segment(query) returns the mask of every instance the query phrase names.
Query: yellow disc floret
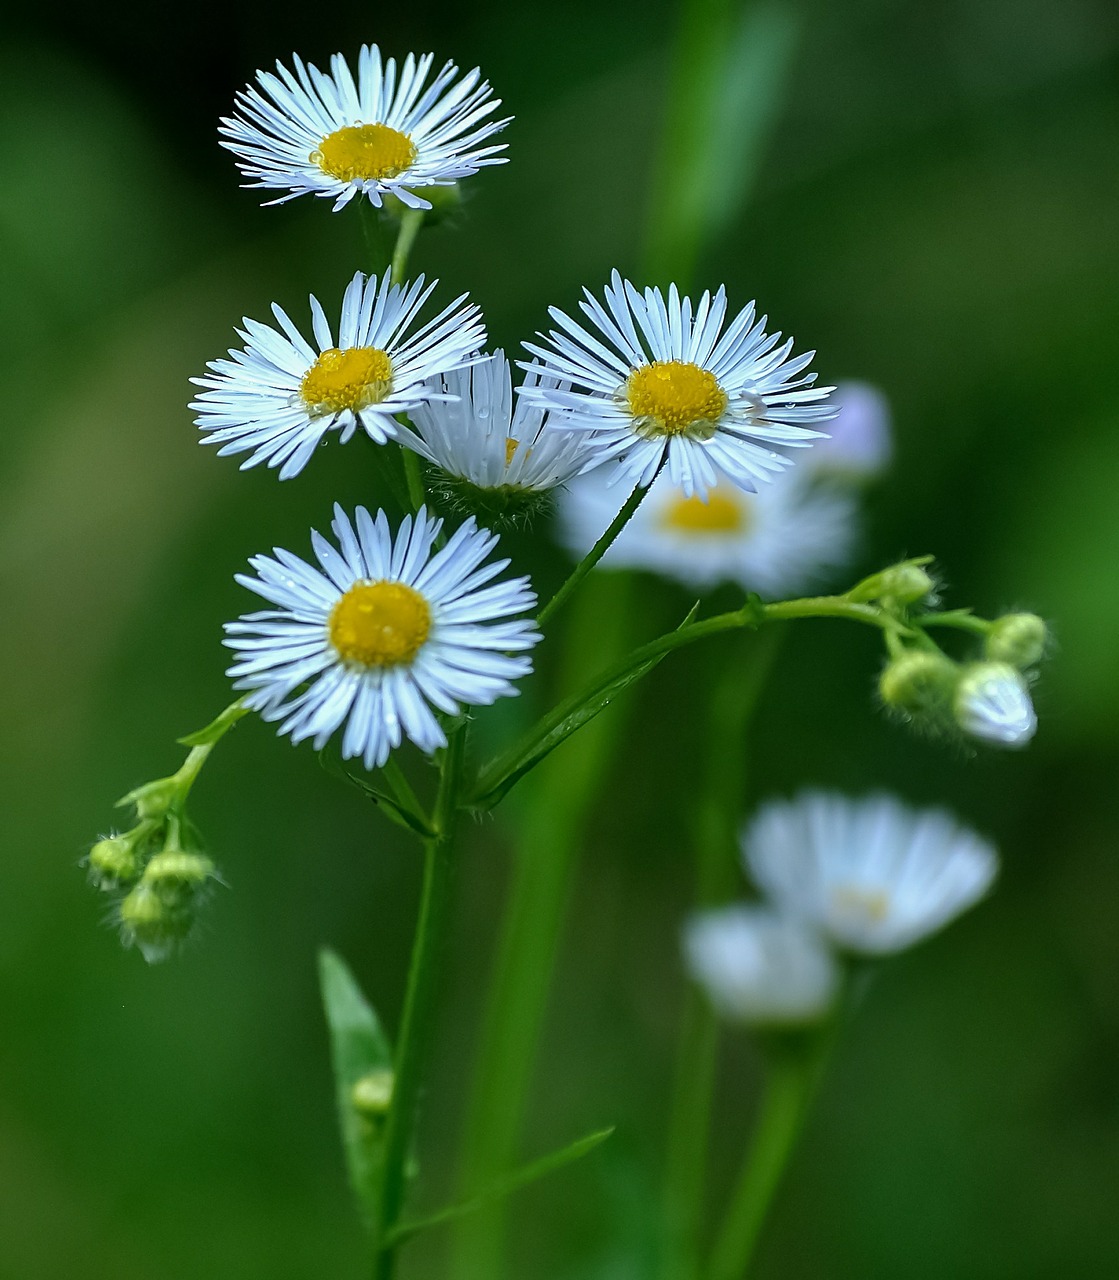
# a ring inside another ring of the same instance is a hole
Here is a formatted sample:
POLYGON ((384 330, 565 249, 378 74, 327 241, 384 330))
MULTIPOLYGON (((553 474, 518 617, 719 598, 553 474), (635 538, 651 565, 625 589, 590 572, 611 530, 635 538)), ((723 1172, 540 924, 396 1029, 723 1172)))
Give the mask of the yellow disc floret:
POLYGON ((341 597, 332 609, 328 622, 330 642, 343 661, 367 667, 391 667, 409 663, 416 657, 428 637, 432 625, 429 604, 418 591, 404 583, 382 580, 373 582, 358 582, 341 597))
POLYGON ((625 398, 638 430, 644 434, 656 436, 673 436, 686 434, 699 438, 709 438, 727 407, 728 398, 713 373, 693 363, 671 360, 653 362, 632 371, 624 386, 625 398))
POLYGON ((751 518, 745 495, 709 490, 706 501, 695 495, 675 497, 661 517, 663 525, 669 529, 691 535, 742 533, 748 526, 751 518))
POLYGON ((518 440, 512 437, 507 437, 505 445, 505 466, 510 467, 520 443, 518 440))
POLYGON ((885 891, 867 888, 855 885, 839 885, 832 890, 833 907, 842 914, 861 918, 869 922, 879 923, 888 916, 891 906, 890 898, 885 891))
POLYGON ((326 174, 344 182, 395 178, 409 168, 416 159, 417 149, 407 134, 382 123, 345 126, 326 136, 309 158, 326 174))
POLYGON ((317 416, 336 413, 346 410, 356 411, 384 400, 392 390, 392 360, 385 351, 374 347, 358 347, 346 349, 330 348, 322 352, 304 376, 300 388, 300 396, 311 413, 317 416))

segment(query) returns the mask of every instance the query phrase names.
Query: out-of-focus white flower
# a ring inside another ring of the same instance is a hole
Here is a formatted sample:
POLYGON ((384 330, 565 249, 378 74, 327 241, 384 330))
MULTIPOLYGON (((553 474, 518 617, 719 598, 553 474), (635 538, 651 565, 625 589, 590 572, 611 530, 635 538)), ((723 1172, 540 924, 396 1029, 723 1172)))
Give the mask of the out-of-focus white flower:
POLYGON ((747 1023, 792 1024, 816 1020, 825 1014, 834 1000, 838 984, 837 963, 815 933, 802 923, 761 907, 735 906, 695 914, 686 925, 684 935, 685 958, 692 977, 704 988, 717 1011, 728 1019, 747 1023))
POLYGON ((882 473, 890 463, 893 452, 890 408, 887 399, 877 387, 863 382, 845 381, 838 384, 830 399, 831 406, 838 411, 827 427, 828 438, 818 441, 803 457, 802 464, 811 473, 834 474, 844 479, 870 480, 882 473))
MULTIPOLYGON (((514 400, 510 367, 502 351, 498 351, 468 368, 458 370, 431 381, 439 397, 416 407, 410 414, 414 432, 402 426, 398 431, 399 441, 450 475, 485 490, 510 489, 547 491, 565 483, 580 471, 586 460, 584 435, 559 428, 553 418, 522 396, 514 400)), ((533 367, 526 373, 525 386, 535 386, 540 380, 539 370, 533 367)))
POLYGON ((990 744, 1010 748, 1022 748, 1035 736, 1037 719, 1026 681, 1015 667, 1003 662, 980 662, 966 666, 961 673, 954 698, 954 711, 958 725, 967 735, 990 744))
POLYGON ((829 419, 835 411, 824 402, 831 389, 815 387, 816 374, 806 372, 814 353, 792 356, 792 341, 766 333, 766 317, 757 318, 752 302, 724 327, 727 314, 726 290, 703 294, 695 305, 672 285, 666 295, 652 287, 641 293, 615 270, 601 302, 588 290, 580 308, 598 332, 597 336, 555 307, 549 311, 558 328, 547 335, 548 347, 526 342, 525 347, 542 361, 544 372, 573 385, 567 390, 542 383, 522 391, 534 404, 563 411, 569 428, 585 432, 595 463, 611 463, 612 478, 647 486, 664 461, 669 481, 688 495, 704 496, 721 475, 747 492, 791 464, 775 447, 810 446, 820 435, 809 426, 829 419))
POLYGON ((817 928, 841 946, 855 952, 886 953, 903 949, 948 923, 979 900, 989 888, 997 872, 997 855, 990 845, 942 809, 913 810, 892 796, 877 795, 856 801, 836 794, 806 792, 793 801, 767 803, 742 835, 747 868, 758 886, 781 910, 817 928))
MULTIPOLYGON (((726 581, 767 596, 793 594, 819 584, 850 560, 857 535, 857 510, 852 497, 831 488, 802 485, 795 476, 785 475, 749 494, 723 480, 708 490, 705 499, 684 493, 663 473, 604 557, 604 567, 640 567, 675 578, 691 589, 704 590, 726 581)), ((600 468, 573 480, 559 498, 562 538, 576 558, 585 555, 618 512, 620 491, 609 484, 608 468, 600 468)))
POLYGON ((517 691, 511 682, 531 672, 528 652, 541 638, 532 620, 517 617, 537 603, 525 577, 492 583, 509 560, 481 564, 498 543, 496 537, 469 520, 436 552, 433 547, 443 525, 424 512, 406 517, 394 539, 383 511, 375 518, 359 506, 353 524, 338 505, 332 525, 339 549, 315 532, 311 535, 318 568, 279 548, 249 561, 259 577, 237 576, 239 582, 277 607, 228 623, 226 644, 238 654, 229 672, 237 689, 249 690, 243 702, 297 742, 310 737, 319 750, 344 723, 342 756, 361 758, 367 768, 381 767, 405 735, 428 754, 447 743, 434 711, 457 715, 463 705, 486 705, 517 691))
POLYGON ((282 203, 306 192, 333 200, 335 212, 362 194, 376 207, 390 194, 410 208, 431 208, 424 189, 447 186, 485 166, 504 162, 504 144, 481 146, 509 121, 487 119, 500 104, 476 68, 458 80, 458 68, 449 61, 425 89, 434 58, 430 53, 418 59, 410 53, 398 69, 395 59, 384 61, 376 44, 360 49, 356 82, 342 54, 333 55, 329 75, 293 55, 294 73, 278 62, 275 73, 257 71, 257 87, 250 86, 236 95, 239 114, 221 120, 222 145, 234 153, 248 186, 285 192, 269 203, 282 203))
POLYGON ((247 346, 229 352, 231 359, 209 362, 210 376, 191 380, 205 389, 190 406, 200 414, 195 424, 207 434, 202 443, 218 445, 218 454, 250 453, 241 469, 263 463, 278 468, 281 480, 297 475, 329 432, 337 430, 341 443, 349 441, 359 426, 378 444, 395 437, 400 427, 394 415, 411 411, 442 394, 427 380, 473 362, 487 335, 478 308, 460 296, 432 320, 410 333, 417 315, 438 282, 425 286, 423 276, 406 286, 391 285, 388 274, 366 278, 359 271, 344 293, 337 342, 319 301, 310 297, 315 345, 308 342, 278 304, 272 308, 283 332, 246 318, 240 334, 247 346))

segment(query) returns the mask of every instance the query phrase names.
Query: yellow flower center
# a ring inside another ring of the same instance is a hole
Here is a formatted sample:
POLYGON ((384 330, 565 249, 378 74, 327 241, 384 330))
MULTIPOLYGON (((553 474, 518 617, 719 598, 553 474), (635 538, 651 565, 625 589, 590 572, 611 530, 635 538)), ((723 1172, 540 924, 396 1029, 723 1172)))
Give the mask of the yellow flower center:
POLYGON ((508 437, 505 446, 505 463, 506 467, 510 467, 519 445, 519 441, 512 437, 508 437))
POLYGON ((890 909, 890 898, 886 892, 853 885, 842 885, 835 888, 832 893, 833 906, 844 915, 861 917, 872 922, 880 922, 888 916, 890 909))
POLYGON ((686 434, 707 439, 714 434, 716 424, 726 409, 729 400, 714 374, 694 363, 672 360, 652 362, 633 371, 624 385, 625 396, 637 429, 644 434, 655 436, 672 436, 686 434))
POLYGON ((751 514, 744 495, 726 493, 711 489, 708 493, 706 501, 695 495, 688 497, 676 496, 662 514, 662 522, 665 528, 691 535, 699 535, 743 532, 749 526, 751 514))
POLYGON ((334 649, 343 660, 367 667, 389 667, 410 663, 420 651, 430 632, 431 616, 427 600, 417 591, 404 583, 383 581, 355 583, 336 603, 329 617, 329 637, 334 649))
POLYGON ((384 124, 374 123, 345 126, 326 136, 309 158, 326 174, 342 181, 396 178, 414 163, 417 151, 409 136, 384 124))
POLYGON ((392 389, 392 360, 385 351, 371 346, 346 349, 330 348, 322 352, 304 376, 300 388, 300 396, 312 414, 317 416, 349 410, 356 411, 385 399, 392 389))

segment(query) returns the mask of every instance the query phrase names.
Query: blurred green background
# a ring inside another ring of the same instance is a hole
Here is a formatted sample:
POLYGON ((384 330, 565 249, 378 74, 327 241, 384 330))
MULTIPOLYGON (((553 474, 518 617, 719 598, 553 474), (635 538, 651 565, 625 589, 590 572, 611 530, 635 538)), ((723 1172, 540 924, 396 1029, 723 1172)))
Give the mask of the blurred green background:
MULTIPOLYGON (((7 389, 0 452, 4 707, 0 728, 5 848, 0 896, 0 1276, 5 1280, 276 1280, 364 1275, 364 1243, 345 1186, 313 960, 322 942, 341 950, 395 1026, 418 889, 418 858, 400 834, 264 725, 248 720, 222 745, 196 790, 195 810, 226 877, 200 941, 160 968, 122 951, 77 863, 126 789, 178 766, 174 737, 201 726, 228 700, 219 625, 247 607, 231 576, 250 554, 278 543, 302 553, 333 502, 376 501, 360 443, 325 451, 287 485, 197 447, 186 379, 233 343, 232 325, 277 300, 302 318, 309 289, 328 302, 362 260, 356 220, 309 199, 262 211, 216 143, 215 122, 253 70, 295 50, 318 63, 365 40, 481 65, 517 118, 506 134, 512 163, 471 180, 464 224, 425 234, 413 262, 481 301, 493 340, 509 349, 614 267, 636 270, 674 10, 666 0, 518 6, 308 6, 203 0, 154 18, 134 1, 75 9, 63 28, 47 7, 27 7, 6 25, 0 48, 0 361, 7 389)), ((862 569, 930 550, 942 559, 951 604, 1033 608, 1053 619, 1059 645, 1036 694, 1042 729, 1024 756, 967 755, 910 737, 875 711, 876 639, 837 624, 805 624, 790 637, 761 705, 750 791, 756 797, 815 783, 945 801, 998 841, 1006 859, 997 894, 947 933, 887 967, 845 1039, 759 1258, 758 1276, 872 1280, 1119 1275, 1119 822, 1113 797, 1119 758, 1118 405, 1113 378, 1119 325, 1119 14, 1106 0, 856 1, 809 8, 785 106, 748 211, 704 258, 699 279, 761 306, 819 355, 821 375, 875 380, 896 408, 898 464, 870 499, 862 569)), ((643 687, 623 754, 604 785, 586 847, 535 1089, 528 1155, 610 1122, 619 1131, 594 1157, 517 1197, 510 1276, 638 1280, 656 1221, 655 1183, 682 980, 676 937, 690 895, 686 800, 696 781, 696 710, 714 647, 672 659, 643 687)), ((429 1202, 448 1189, 474 1029, 508 869, 508 835, 501 816, 467 833, 453 970, 421 1135, 429 1202)), ((714 1186, 725 1189, 747 1132, 758 1067, 744 1038, 729 1037, 720 1084, 714 1186)), ((686 607, 682 593, 647 580, 648 631, 686 607)), ((434 1235, 408 1252, 406 1276, 438 1275, 444 1242, 434 1235)), ((540 576, 556 582, 563 562, 554 552, 540 576)))

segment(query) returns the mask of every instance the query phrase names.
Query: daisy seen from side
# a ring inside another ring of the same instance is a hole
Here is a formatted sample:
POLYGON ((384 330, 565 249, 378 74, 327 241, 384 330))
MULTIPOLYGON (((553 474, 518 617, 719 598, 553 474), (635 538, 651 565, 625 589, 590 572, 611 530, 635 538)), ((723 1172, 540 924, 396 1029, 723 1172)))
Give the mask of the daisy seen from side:
POLYGON ((367 277, 358 271, 344 291, 337 337, 318 299, 310 297, 313 342, 306 340, 282 307, 272 305, 280 329, 246 318, 238 332, 246 346, 208 364, 209 375, 191 380, 204 389, 189 406, 199 414, 195 424, 205 433, 203 443, 217 445, 219 454, 249 453, 241 469, 264 463, 278 469, 281 480, 297 475, 329 432, 337 432, 341 443, 349 441, 359 427, 378 445, 396 436, 399 426, 396 416, 442 395, 429 380, 474 361, 487 336, 478 307, 461 296, 421 326, 416 318, 438 282, 425 283, 423 276, 406 285, 392 285, 388 275, 367 277))
POLYGON ((428 754, 447 743, 436 713, 457 714, 463 706, 486 705, 517 692, 513 682, 531 672, 529 652, 541 637, 532 621, 520 616, 536 605, 526 577, 495 581, 509 560, 484 562, 497 545, 497 538, 468 519, 438 551, 434 549, 443 524, 422 510, 405 518, 394 538, 384 513, 358 508, 353 521, 336 505, 332 527, 338 546, 312 531, 315 566, 279 548, 249 560, 257 576, 239 575, 236 580, 274 606, 227 624, 225 644, 237 654, 228 673, 248 706, 297 742, 310 738, 318 750, 341 729, 343 758, 361 758, 366 768, 381 767, 405 736, 428 754))
POLYGON ((835 410, 824 402, 832 388, 815 386, 816 375, 807 371, 814 352, 793 356, 791 341, 766 332, 767 317, 757 317, 753 302, 727 323, 726 289, 703 293, 695 305, 672 285, 666 294, 652 287, 641 293, 615 271, 601 301, 587 289, 581 307, 591 329, 554 307, 548 312, 559 327, 545 336, 546 344, 524 343, 548 375, 571 383, 570 390, 540 384, 521 393, 540 406, 561 411, 567 428, 587 432, 592 465, 611 462, 614 478, 647 487, 663 464, 672 483, 686 494, 704 496, 720 475, 748 492, 792 464, 779 449, 809 445, 822 434, 812 428, 833 416, 835 410))
POLYGON ((915 810, 890 795, 873 795, 857 800, 831 793, 807 792, 789 802, 769 802, 743 832, 742 845, 747 869, 760 889, 780 910, 817 928, 842 948, 871 955, 900 951, 945 925, 984 897, 997 875, 998 859, 993 847, 942 809, 915 810))
POLYGON ((236 94, 236 114, 220 121, 221 145, 234 153, 247 186, 284 193, 266 203, 281 203, 307 193, 333 200, 335 212, 360 195, 379 208, 386 196, 395 196, 405 206, 424 210, 432 206, 423 191, 450 185, 488 165, 504 163, 503 146, 489 140, 510 121, 491 117, 500 104, 476 67, 460 78, 457 66, 448 61, 428 84, 435 57, 408 55, 399 66, 394 58, 384 59, 377 45, 362 45, 358 56, 356 79, 342 53, 331 57, 329 74, 293 55, 293 71, 277 61, 275 74, 258 70, 255 83, 236 94))

